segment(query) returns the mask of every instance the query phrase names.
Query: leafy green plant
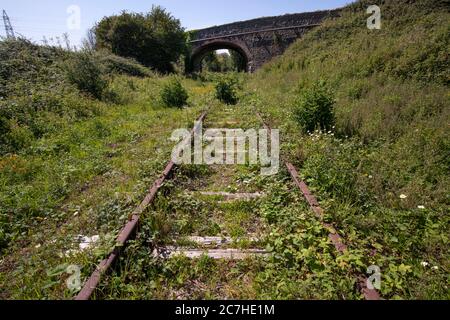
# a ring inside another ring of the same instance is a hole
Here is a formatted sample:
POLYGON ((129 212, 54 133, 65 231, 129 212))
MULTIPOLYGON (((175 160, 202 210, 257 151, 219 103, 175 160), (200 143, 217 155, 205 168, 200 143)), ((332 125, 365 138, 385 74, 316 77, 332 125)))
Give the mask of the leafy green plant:
POLYGON ((223 102, 227 104, 233 105, 237 103, 238 102, 237 91, 239 86, 238 84, 238 80, 234 77, 230 76, 226 76, 218 79, 218 81, 215 87, 216 91, 216 98, 223 102))
POLYGON ((19 150, 29 145, 32 141, 34 137, 30 129, 26 126, 21 126, 14 120, 10 120, 8 124, 7 132, 0 138, 0 143, 1 143, 7 146, 7 150, 5 147, 5 151, 8 150, 14 151, 19 150))
POLYGON ((181 108, 187 104, 187 100, 189 96, 186 90, 182 85, 179 79, 173 77, 169 82, 165 84, 161 92, 161 98, 163 102, 166 107, 172 107, 181 108))
POLYGON ((90 53, 82 53, 72 58, 67 65, 67 76, 69 81, 76 86, 81 91, 91 95, 97 99, 101 99, 107 87, 107 82, 104 76, 99 61, 90 53))
POLYGON ((302 91, 295 104, 294 111, 294 117, 297 122, 302 128, 304 132, 311 132, 317 129, 328 131, 334 125, 334 119, 333 108, 335 103, 334 98, 329 89, 325 81, 318 81, 309 89, 302 91))

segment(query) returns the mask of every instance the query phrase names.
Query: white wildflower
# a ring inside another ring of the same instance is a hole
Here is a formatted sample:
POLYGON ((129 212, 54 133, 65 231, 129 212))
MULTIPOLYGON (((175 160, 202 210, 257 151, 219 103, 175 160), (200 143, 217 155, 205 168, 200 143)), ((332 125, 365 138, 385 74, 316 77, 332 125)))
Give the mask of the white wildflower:
POLYGON ((408 196, 404 194, 401 194, 400 197, 400 199, 406 199, 408 196))
POLYGON ((425 208, 425 206, 421 205, 420 206, 419 204, 418 209, 424 210, 425 208))
POLYGON ((66 251, 65 252, 63 255, 60 255, 61 258, 65 257, 68 258, 74 257, 78 255, 81 251, 73 249, 70 249, 66 251))
POLYGON ((432 267, 433 270, 438 270, 440 268, 437 266, 432 267))
POLYGON ((39 249, 41 246, 41 244, 38 244, 34 247, 37 249, 39 249))
POLYGON ((430 264, 427 262, 421 262, 421 265, 424 267, 426 267, 430 264))

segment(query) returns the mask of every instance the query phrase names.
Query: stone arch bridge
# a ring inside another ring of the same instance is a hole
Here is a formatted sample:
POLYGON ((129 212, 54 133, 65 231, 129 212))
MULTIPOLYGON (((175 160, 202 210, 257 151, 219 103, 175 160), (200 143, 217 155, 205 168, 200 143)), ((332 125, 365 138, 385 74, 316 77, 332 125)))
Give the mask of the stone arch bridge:
POLYGON ((331 11, 321 11, 262 18, 239 22, 192 31, 190 41, 191 53, 186 65, 186 69, 187 73, 201 71, 201 63, 206 54, 214 50, 225 49, 229 49, 234 50, 240 53, 246 62, 246 70, 252 73, 274 57, 282 54, 287 48, 291 44, 297 39, 304 35, 310 29, 319 25, 326 18, 338 15, 338 10, 331 11))

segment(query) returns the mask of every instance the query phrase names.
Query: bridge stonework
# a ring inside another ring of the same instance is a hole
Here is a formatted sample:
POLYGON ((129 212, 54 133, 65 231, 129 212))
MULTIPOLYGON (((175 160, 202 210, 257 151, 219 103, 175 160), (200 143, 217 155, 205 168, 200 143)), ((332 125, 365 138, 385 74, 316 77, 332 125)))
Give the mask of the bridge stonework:
POLYGON ((297 39, 303 36, 307 31, 316 26, 320 25, 325 18, 336 16, 339 12, 336 10, 294 14, 289 14, 281 16, 271 17, 267 17, 212 27, 191 32, 190 47, 191 45, 191 53, 186 66, 187 73, 201 71, 201 64, 202 60, 207 53, 214 50, 223 49, 231 49, 240 53, 246 61, 246 68, 248 72, 253 72, 260 68, 263 64, 269 61, 274 57, 280 55, 297 39))

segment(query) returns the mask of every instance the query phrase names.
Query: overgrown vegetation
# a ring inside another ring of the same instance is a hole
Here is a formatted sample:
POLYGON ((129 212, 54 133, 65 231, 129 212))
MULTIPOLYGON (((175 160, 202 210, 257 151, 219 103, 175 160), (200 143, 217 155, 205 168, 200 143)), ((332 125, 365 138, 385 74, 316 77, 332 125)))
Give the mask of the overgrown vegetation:
POLYGON ((142 64, 155 70, 164 73, 173 72, 173 64, 177 62, 181 54, 185 52, 186 47, 184 31, 179 20, 175 18, 164 9, 158 6, 153 6, 151 11, 146 14, 122 12, 120 15, 106 17, 98 23, 94 29, 97 49, 103 49, 121 57, 134 58, 142 64))
POLYGON ((151 71, 136 61, 130 58, 125 58, 117 56, 113 54, 108 54, 105 52, 101 52, 97 55, 100 62, 104 67, 107 74, 119 74, 132 76, 139 77, 148 77, 153 75, 151 71))
POLYGON ((320 81, 314 84, 311 88, 302 90, 294 108, 293 112, 296 120, 302 128, 305 133, 312 132, 317 129, 327 131, 331 129, 334 123, 334 118, 333 107, 335 102, 332 94, 327 87, 326 83, 324 81, 320 81))
MULTIPOLYGON (((449 299, 448 280, 450 255, 449 246, 449 129, 449 15, 445 0, 387 0, 378 2, 382 10, 382 30, 366 29, 366 7, 375 3, 363 0, 347 6, 338 18, 329 20, 297 41, 288 51, 253 76, 202 74, 196 79, 162 78, 137 62, 105 52, 73 53, 54 48, 37 46, 25 41, 1 41, 0 49, 0 298, 72 298, 76 293, 65 286, 67 265, 81 265, 83 280, 111 250, 118 232, 160 173, 173 147, 168 138, 173 129, 191 128, 195 118, 205 106, 212 107, 204 127, 260 128, 261 124, 254 111, 259 110, 273 127, 281 130, 283 156, 294 163, 325 211, 325 221, 334 225, 348 245, 348 251, 338 255, 324 229, 293 186, 286 171, 270 178, 259 176, 259 168, 251 166, 226 167, 182 166, 174 177, 164 185, 154 205, 145 212, 136 240, 130 243, 114 272, 104 279, 96 298, 193 299, 360 299, 355 276, 366 273, 367 267, 377 264, 382 270, 381 296, 386 299, 449 299), (233 237, 231 247, 248 248, 252 232, 271 255, 237 262, 215 261, 205 256, 195 261, 186 258, 156 259, 153 250, 158 245, 186 243, 189 235, 233 237), (195 194, 198 190, 236 192, 261 192, 265 197, 251 202, 224 203, 195 194), (97 247, 79 251, 79 236, 100 235, 97 247), (188 95, 190 108, 166 108, 161 105, 179 107, 185 105, 188 95), (239 78, 249 80, 241 89, 239 78)), ((115 19, 121 32, 130 24, 137 27, 146 17, 126 13, 115 19)), ((142 36, 129 39, 119 32, 117 40, 124 50, 142 36)), ((151 67, 167 70, 169 61, 158 58, 163 50, 151 58, 162 65, 151 67)))
MULTIPOLYGON (((127 219, 128 213, 142 198, 148 188, 148 184, 156 178, 170 155, 172 144, 167 138, 174 129, 191 126, 213 89, 204 85, 197 89, 194 81, 183 80, 183 86, 196 93, 190 108, 181 110, 161 108, 159 96, 166 79, 155 76, 139 78, 109 71, 104 64, 102 53, 95 53, 96 57, 89 56, 102 73, 102 77, 107 80, 107 89, 121 99, 120 104, 102 101, 80 91, 69 80, 66 73, 68 65, 80 55, 19 41, 0 43, 1 52, 10 52, 1 63, 11 67, 10 76, 1 78, 7 85, 1 104, 2 120, 9 124, 14 122, 16 126, 2 127, 2 154, 0 158, 0 268, 1 298, 68 298, 75 294, 65 286, 67 265, 72 264, 93 266, 110 251, 117 233, 127 219), (71 250, 77 252, 79 235, 100 235, 99 245, 94 252, 71 254, 71 250), (22 136, 27 137, 26 144, 11 143, 11 136, 17 141, 22 136), (29 134, 18 136, 18 129, 29 134), (33 93, 24 96, 21 89, 33 93)), ((119 58, 120 64, 135 66, 135 62, 119 58)), ((139 68, 151 74, 144 66, 139 68)))
POLYGON ((79 90, 92 96, 97 99, 101 99, 107 86, 107 82, 103 76, 100 64, 96 61, 94 56, 89 53, 81 53, 81 54, 73 57, 69 62, 67 66, 67 75, 68 79, 72 84, 76 85, 79 90))
POLYGON ((181 108, 187 104, 188 94, 186 90, 182 85, 178 78, 172 78, 169 82, 165 84, 161 92, 161 98, 163 102, 166 107, 172 107, 181 108))
POLYGON ((0 80, 1 84, 0 89, 1 96, 0 105, 0 154, 5 154, 9 152, 17 152, 30 145, 34 140, 55 132, 67 124, 85 119, 101 113, 105 106, 100 100, 110 103, 116 103, 125 102, 111 86, 114 77, 121 75, 144 76, 152 74, 148 69, 132 61, 111 55, 85 52, 77 53, 64 51, 61 49, 35 45, 25 40, 14 41, 8 40, 0 42, 1 68, 0 80), (80 92, 86 96, 80 98, 80 92))
POLYGON ((226 76, 219 77, 215 86, 216 90, 216 98, 223 102, 227 104, 233 105, 238 102, 238 96, 239 82, 237 78, 232 75, 224 75, 226 76))
POLYGON ((384 298, 423 299, 448 298, 447 278, 450 258, 448 231, 449 227, 448 204, 449 167, 448 156, 450 145, 448 126, 450 100, 448 82, 450 78, 449 47, 449 13, 443 1, 422 0, 418 1, 387 1, 379 2, 383 15, 382 30, 367 30, 365 9, 373 2, 360 1, 345 8, 340 18, 328 21, 296 43, 281 57, 270 63, 250 82, 249 89, 257 93, 250 98, 251 104, 258 105, 272 125, 282 130, 285 154, 301 168, 301 173, 326 209, 326 220, 334 223, 344 235, 352 248, 361 250, 366 265, 379 265, 382 271, 382 294, 384 298), (312 85, 324 78, 333 94, 321 105, 331 105, 332 97, 335 101, 334 107, 335 129, 328 120, 322 131, 315 131, 318 120, 306 121, 304 106, 322 99, 315 99, 315 93, 323 91, 311 89, 312 85))
POLYGON ((107 54, 84 52, 69 52, 54 48, 36 45, 24 40, 0 42, 1 67, 0 134, 0 247, 3 253, 13 242, 27 239, 27 233, 44 219, 59 219, 58 206, 75 190, 79 190, 89 180, 108 171, 105 159, 114 158, 115 151, 111 151, 106 142, 112 138, 112 143, 136 141, 138 132, 144 130, 143 125, 131 122, 127 109, 141 110, 158 108, 158 81, 154 84, 127 75, 137 76, 152 75, 149 70, 133 61, 107 54), (120 130, 111 122, 116 117, 129 122, 131 126, 120 130), (147 82, 153 89, 147 93, 138 84, 147 82), (118 110, 126 105, 123 111, 118 110))

